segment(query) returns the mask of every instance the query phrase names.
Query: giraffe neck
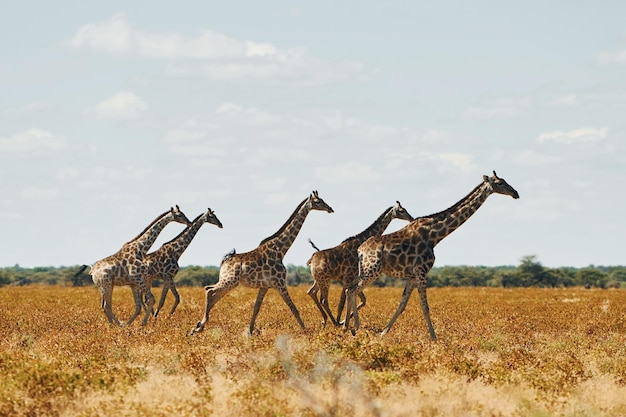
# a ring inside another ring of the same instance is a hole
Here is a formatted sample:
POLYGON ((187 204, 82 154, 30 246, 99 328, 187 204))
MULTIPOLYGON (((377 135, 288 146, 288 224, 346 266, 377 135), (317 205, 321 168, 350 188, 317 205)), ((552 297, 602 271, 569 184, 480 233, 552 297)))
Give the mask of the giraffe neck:
POLYGON ((192 223, 173 239, 163 245, 170 255, 179 258, 184 252, 186 250, 197 233, 206 221, 206 215, 202 214, 192 221, 192 223))
POLYGON ((448 210, 441 212, 446 214, 435 220, 430 229, 429 239, 432 243, 433 247, 447 236, 457 229, 475 213, 492 193, 493 189, 488 183, 483 182, 464 198, 457 203, 448 210))
POLYGON ((310 205, 305 203, 309 200, 305 199, 296 209, 284 225, 280 228, 278 232, 262 241, 261 245, 271 246, 272 250, 278 252, 283 257, 292 245, 296 238, 310 210, 310 205))
POLYGON ((135 247, 136 255, 143 257, 150 248, 166 225, 173 221, 172 213, 168 211, 159 217, 139 235, 129 243, 135 247))
POLYGON ((391 222, 393 219, 393 207, 390 207, 382 213, 369 227, 362 232, 356 235, 346 239, 341 243, 351 240, 354 240, 355 242, 362 243, 370 237, 373 236, 381 235, 391 222))

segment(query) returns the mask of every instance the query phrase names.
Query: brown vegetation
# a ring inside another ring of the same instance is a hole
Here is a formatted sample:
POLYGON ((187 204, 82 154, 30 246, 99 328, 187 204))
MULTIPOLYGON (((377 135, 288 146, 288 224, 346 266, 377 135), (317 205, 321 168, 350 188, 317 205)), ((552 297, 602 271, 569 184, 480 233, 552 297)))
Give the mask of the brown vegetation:
MULTIPOLYGON (((0 415, 98 416, 102 415, 301 416, 453 416, 611 416, 626 415, 626 293, 621 290, 440 288, 429 289, 431 315, 440 340, 431 343, 416 296, 385 338, 378 335, 396 308, 402 290, 397 288, 367 288, 368 305, 362 311, 362 327, 355 337, 331 326, 321 328, 318 311, 301 286, 289 290, 308 328, 302 331, 276 292, 269 292, 257 322, 258 333, 250 338, 246 333, 256 293, 242 287, 230 293, 214 308, 205 331, 190 338, 188 334, 202 314, 205 292, 198 288, 181 288, 182 302, 173 317, 160 317, 144 327, 137 325, 122 329, 109 325, 100 308, 99 292, 93 287, 0 287, 0 415)), ((135 308, 129 288, 117 288, 114 293, 116 314, 127 318, 135 308)), ((330 290, 336 296, 337 286, 330 290)))

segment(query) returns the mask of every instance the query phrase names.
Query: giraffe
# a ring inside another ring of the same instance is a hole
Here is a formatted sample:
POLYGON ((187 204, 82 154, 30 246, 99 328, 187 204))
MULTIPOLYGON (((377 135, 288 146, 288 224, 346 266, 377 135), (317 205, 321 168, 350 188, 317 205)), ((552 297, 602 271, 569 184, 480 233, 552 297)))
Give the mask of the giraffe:
MULTIPOLYGON (((306 263, 310 268, 314 283, 307 293, 314 301, 322 315, 324 326, 329 316, 335 326, 339 325, 339 320, 344 307, 345 299, 345 289, 358 278, 358 259, 357 248, 371 236, 381 235, 394 218, 403 220, 412 221, 413 217, 403 208, 398 200, 395 205, 386 209, 368 228, 358 234, 346 239, 337 246, 320 251, 309 238, 309 243, 317 250, 306 263), (329 288, 331 280, 339 281, 343 284, 336 319, 331 312, 328 301, 329 288), (320 295, 318 300, 318 290, 320 295)), ((366 303, 366 298, 363 292, 359 292, 361 302, 357 308, 362 308, 366 303)))
POLYGON ((162 230, 172 221, 187 225, 191 222, 177 206, 160 215, 136 237, 132 240, 124 244, 120 250, 114 254, 98 261, 92 266, 90 271, 94 284, 99 288, 102 298, 101 306, 109 322, 122 326, 112 310, 112 293, 114 285, 129 285, 133 290, 136 309, 126 325, 130 325, 139 314, 143 305, 140 294, 144 294, 147 303, 146 312, 142 325, 146 324, 149 317, 152 313, 154 302, 154 297, 144 281, 144 275, 146 271, 144 257, 162 230))
POLYGON ((249 287, 259 289, 253 311, 248 333, 253 334, 255 322, 265 295, 270 288, 277 290, 289 308, 303 330, 304 324, 296 307, 289 295, 286 284, 286 269, 283 263, 283 258, 295 240, 310 210, 319 210, 333 213, 333 209, 320 198, 317 191, 313 191, 310 196, 301 202, 286 222, 276 233, 261 241, 258 247, 250 252, 242 253, 231 252, 225 256, 220 266, 219 279, 216 285, 205 286, 206 296, 205 312, 202 319, 191 332, 191 335, 202 331, 209 317, 209 313, 216 303, 227 293, 240 284, 249 287))
POLYGON ((344 330, 349 327, 350 313, 354 316, 353 335, 359 326, 359 318, 355 298, 357 293, 383 273, 394 278, 408 278, 397 310, 380 335, 385 335, 405 308, 413 290, 417 288, 419 293, 421 309, 427 323, 431 339, 436 341, 436 335, 430 317, 426 294, 427 274, 435 263, 434 247, 443 239, 463 224, 486 200, 493 193, 508 195, 515 199, 519 198, 518 192, 493 171, 493 177, 483 176, 483 181, 465 197, 444 211, 427 216, 417 218, 398 231, 386 235, 370 237, 358 248, 359 264, 359 280, 347 290, 347 318, 344 324, 344 330))
MULTIPOLYGON (((151 288, 152 282, 155 278, 161 278, 163 281, 163 286, 159 303, 154 313, 154 317, 156 318, 164 304, 168 290, 170 289, 175 298, 174 304, 170 312, 170 315, 174 313, 180 301, 180 297, 177 290, 174 282, 174 278, 179 270, 179 266, 178 261, 204 223, 215 224, 219 228, 223 228, 222 224, 216 216, 214 212, 209 208, 197 217, 177 236, 168 242, 164 243, 159 249, 146 255, 144 262, 147 268, 145 276, 146 287, 151 288)), ((139 288, 135 288, 134 291, 138 292, 139 288)), ((134 296, 140 296, 140 294, 134 294, 134 296)))

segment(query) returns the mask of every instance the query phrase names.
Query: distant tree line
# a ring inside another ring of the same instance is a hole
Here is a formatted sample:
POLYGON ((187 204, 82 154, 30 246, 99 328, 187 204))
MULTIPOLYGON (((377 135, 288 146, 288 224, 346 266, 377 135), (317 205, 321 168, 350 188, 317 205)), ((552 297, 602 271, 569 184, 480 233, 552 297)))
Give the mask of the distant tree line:
MULTIPOLYGON (((522 258, 518 266, 500 266, 496 267, 476 266, 445 266, 432 268, 428 276, 428 286, 433 287, 504 287, 508 288, 521 287, 563 287, 582 286, 590 288, 626 288, 626 266, 590 266, 583 268, 566 267, 556 268, 548 268, 543 266, 533 254, 522 258)), ((45 267, 25 268, 16 265, 12 267, 0 268, 0 286, 39 284, 79 286, 93 285, 88 268, 80 273, 80 266, 45 267)), ((189 266, 181 268, 176 278, 176 286, 203 286, 217 283, 220 269, 215 266, 189 266)), ((312 284, 313 281, 308 267, 289 264, 287 268, 288 285, 312 284)), ((405 281, 391 278, 383 275, 371 285, 380 287, 393 286, 403 286, 405 281)), ((153 286, 161 286, 162 282, 155 279, 153 286)))

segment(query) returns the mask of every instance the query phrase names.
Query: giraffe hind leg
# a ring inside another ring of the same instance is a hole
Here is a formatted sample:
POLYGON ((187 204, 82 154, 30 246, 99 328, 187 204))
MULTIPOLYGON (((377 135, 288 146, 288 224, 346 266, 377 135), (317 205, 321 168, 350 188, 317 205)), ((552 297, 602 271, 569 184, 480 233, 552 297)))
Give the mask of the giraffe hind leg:
POLYGON ((287 287, 282 286, 278 288, 277 289, 277 290, 283 299, 284 301, 289 307, 292 313, 298 322, 301 328, 304 329, 305 327, 298 310, 292 300, 286 288, 287 287))
POLYGON ((381 336, 386 334, 392 327, 396 320, 405 309, 407 305, 409 299, 412 292, 415 287, 413 282, 410 278, 406 284, 399 304, 396 311, 387 325, 382 331, 381 336))
POLYGON ((102 297, 101 306, 110 324, 115 324, 120 327, 123 325, 121 323, 115 315, 112 310, 112 288, 104 289, 101 288, 101 293, 102 297))
POLYGON ((338 324, 337 320, 332 313, 329 304, 328 295, 329 297, 329 284, 325 284, 321 289, 320 294, 320 301, 326 312, 328 316, 331 320, 334 326, 337 326, 338 324))
POLYGON ((318 294, 319 286, 317 282, 316 281, 307 292, 308 295, 312 298, 320 312, 322 316, 323 320, 322 322, 324 326, 326 325, 327 315, 322 305, 318 299, 317 294, 318 294))

